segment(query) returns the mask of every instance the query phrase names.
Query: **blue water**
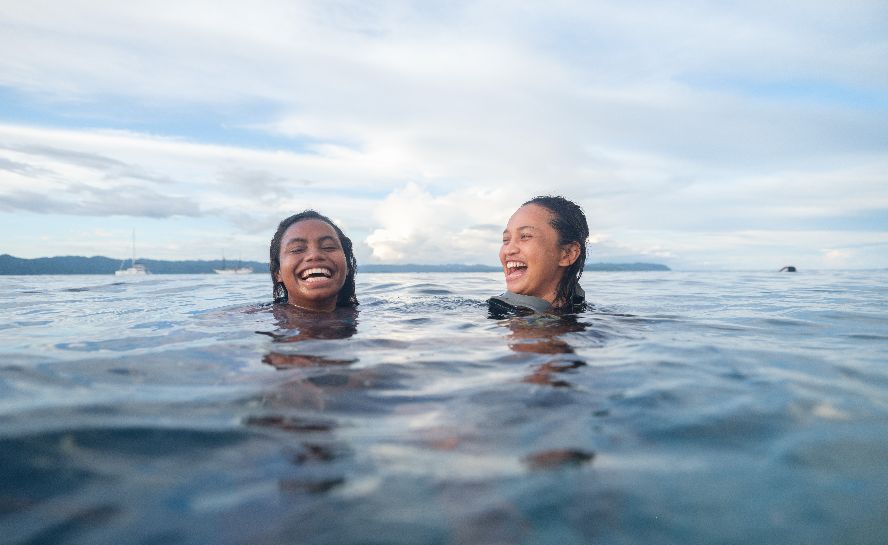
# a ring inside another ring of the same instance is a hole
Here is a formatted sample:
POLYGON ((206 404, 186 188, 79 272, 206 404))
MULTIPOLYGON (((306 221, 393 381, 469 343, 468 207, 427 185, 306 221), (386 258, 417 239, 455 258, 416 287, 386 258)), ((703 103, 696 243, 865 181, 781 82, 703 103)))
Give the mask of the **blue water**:
POLYGON ((100 276, 0 277, 0 542, 12 544, 206 544, 385 544, 578 543, 885 544, 888 532, 888 271, 772 273, 587 273, 582 283, 595 307, 573 318, 488 318, 484 299, 503 288, 500 274, 359 274, 360 309, 318 321, 271 308, 268 277, 156 276, 126 281, 100 276))

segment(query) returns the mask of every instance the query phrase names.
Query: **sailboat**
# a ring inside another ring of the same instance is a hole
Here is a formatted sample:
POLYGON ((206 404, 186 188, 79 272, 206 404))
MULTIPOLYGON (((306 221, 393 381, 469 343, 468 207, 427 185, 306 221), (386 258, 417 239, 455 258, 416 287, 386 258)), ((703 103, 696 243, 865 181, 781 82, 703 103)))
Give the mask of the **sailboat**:
POLYGON ((135 234, 133 229, 132 238, 132 255, 131 266, 127 268, 123 268, 126 260, 122 261, 120 269, 114 272, 116 276, 141 276, 150 274, 146 267, 143 265, 136 263, 135 254, 135 234))
POLYGON ((213 269, 217 274, 228 275, 234 275, 251 274, 254 270, 250 267, 242 267, 239 259, 236 268, 227 268, 226 261, 223 254, 223 264, 221 269, 213 269))

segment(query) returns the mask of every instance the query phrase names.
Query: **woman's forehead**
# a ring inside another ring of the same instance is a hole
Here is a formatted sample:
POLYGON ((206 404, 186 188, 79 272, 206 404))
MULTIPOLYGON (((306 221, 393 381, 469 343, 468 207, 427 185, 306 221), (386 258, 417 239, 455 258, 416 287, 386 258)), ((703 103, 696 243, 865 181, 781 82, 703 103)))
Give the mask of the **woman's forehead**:
POLYGON ((282 238, 285 242, 294 238, 310 239, 308 240, 326 237, 338 238, 335 229, 325 221, 313 218, 296 222, 289 226, 285 232, 282 238))
POLYGON ((519 229, 523 227, 528 227, 538 229, 543 229, 548 226, 551 227, 552 213, 544 207, 534 204, 529 204, 521 207, 512 215, 508 222, 507 229, 519 229))

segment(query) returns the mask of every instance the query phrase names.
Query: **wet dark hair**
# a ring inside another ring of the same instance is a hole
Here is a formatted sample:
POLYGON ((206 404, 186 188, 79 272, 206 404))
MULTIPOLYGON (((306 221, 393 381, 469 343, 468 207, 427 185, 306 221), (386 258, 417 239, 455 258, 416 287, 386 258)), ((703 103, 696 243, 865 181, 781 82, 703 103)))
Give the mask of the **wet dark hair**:
POLYGON ((330 225, 336 233, 344 252, 347 269, 346 279, 338 295, 337 302, 337 307, 353 307, 359 305, 355 293, 355 278, 357 270, 357 263, 353 251, 352 241, 344 234, 342 230, 327 217, 314 210, 309 209, 286 218, 280 222, 270 244, 270 263, 269 267, 273 286, 273 295, 276 303, 286 303, 288 299, 288 293, 283 283, 278 281, 276 277, 280 270, 280 253, 283 234, 290 226, 301 221, 315 219, 322 221, 330 225))
POLYGON ((522 206, 533 204, 544 207, 551 212, 553 216, 550 223, 559 235, 559 244, 564 245, 572 243, 578 243, 580 250, 580 255, 567 269, 559 282, 556 295, 555 301, 563 310, 574 311, 582 310, 585 304, 582 296, 578 296, 579 279, 582 275, 586 258, 586 244, 589 234, 588 224, 584 213, 579 205, 561 196, 546 196, 536 197, 526 202, 522 206))

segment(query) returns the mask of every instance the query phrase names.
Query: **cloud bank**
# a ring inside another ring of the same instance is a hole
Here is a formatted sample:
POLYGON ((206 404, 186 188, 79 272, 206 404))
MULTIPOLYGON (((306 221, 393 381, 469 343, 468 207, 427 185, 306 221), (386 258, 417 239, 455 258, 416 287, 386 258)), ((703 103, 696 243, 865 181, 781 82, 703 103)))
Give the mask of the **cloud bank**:
MULTIPOLYGON (((72 2, 56 5, 20 2, 0 17, 0 48, 18 53, 0 58, 0 139, 0 226, 24 222, 47 231, 5 239, 3 251, 29 257, 73 244, 61 233, 63 224, 99 225, 118 234, 117 245, 139 221, 146 255, 186 258, 235 243, 251 258, 262 258, 273 227, 286 215, 311 206, 337 219, 357 243, 358 258, 365 262, 495 262, 500 230, 516 205, 539 193, 563 194, 583 204, 593 233, 590 260, 650 260, 688 268, 858 267, 888 267, 888 124, 888 33, 879 22, 888 19, 884 2, 820 3, 559 2, 510 8, 494 2, 438 3, 292 2, 233 3, 161 2, 151 8, 111 2, 72 2), (175 243, 168 240, 160 221, 177 226, 175 243)), ((107 239, 95 237, 94 253, 108 253, 107 239)))

